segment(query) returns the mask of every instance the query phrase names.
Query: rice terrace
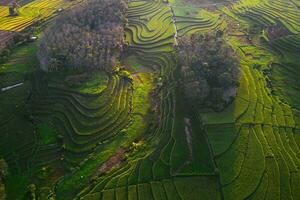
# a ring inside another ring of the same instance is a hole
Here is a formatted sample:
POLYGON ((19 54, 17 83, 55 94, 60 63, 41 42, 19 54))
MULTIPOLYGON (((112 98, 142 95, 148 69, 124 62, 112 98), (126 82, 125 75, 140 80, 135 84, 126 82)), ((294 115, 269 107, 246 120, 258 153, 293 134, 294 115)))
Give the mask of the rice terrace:
POLYGON ((0 0, 0 200, 205 200, 300 200, 300 0, 0 0))

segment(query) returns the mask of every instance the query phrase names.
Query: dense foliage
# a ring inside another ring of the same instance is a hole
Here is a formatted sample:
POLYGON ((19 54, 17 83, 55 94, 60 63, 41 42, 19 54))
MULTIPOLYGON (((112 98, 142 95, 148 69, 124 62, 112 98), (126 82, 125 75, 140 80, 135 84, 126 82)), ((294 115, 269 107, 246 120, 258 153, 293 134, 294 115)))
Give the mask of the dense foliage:
POLYGON ((78 6, 58 19, 56 21, 46 32, 40 44, 39 53, 39 58, 41 66, 44 70, 55 71, 65 69, 71 69, 71 70, 83 68, 94 68, 110 70, 115 63, 123 47, 124 43, 123 39, 124 35, 123 23, 125 19, 124 15, 126 10, 126 2, 117 0, 92 0, 78 6))
POLYGON ((194 34, 181 37, 179 41, 179 55, 182 68, 183 79, 184 81, 185 94, 187 98, 194 103, 205 104, 209 105, 216 109, 222 109, 226 104, 232 100, 236 93, 236 88, 238 84, 239 70, 239 61, 231 47, 221 38, 220 34, 210 33, 205 34, 194 34))

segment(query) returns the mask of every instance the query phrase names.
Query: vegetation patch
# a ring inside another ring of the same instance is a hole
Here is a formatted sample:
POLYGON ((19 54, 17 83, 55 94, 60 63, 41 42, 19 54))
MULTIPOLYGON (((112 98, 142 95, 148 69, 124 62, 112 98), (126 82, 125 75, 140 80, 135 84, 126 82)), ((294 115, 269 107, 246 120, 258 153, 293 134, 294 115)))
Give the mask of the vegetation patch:
POLYGON ((210 106, 216 110, 222 110, 229 103, 233 100, 236 94, 236 89, 238 85, 239 75, 239 61, 233 50, 222 40, 222 30, 217 33, 212 33, 204 35, 200 34, 193 34, 193 35, 180 38, 179 43, 179 55, 181 62, 185 93, 187 100, 193 103, 210 106))
MULTIPOLYGON (((0 66, 0 88, 11 88, 0 92, 0 153, 7 165, 0 161, 0 200, 4 195, 9 199, 178 199, 299 199, 300 134, 299 89, 298 85, 299 18, 298 14, 299 6, 295 0, 243 0, 230 2, 213 0, 193 1, 174 0, 168 1, 160 0, 140 1, 96 0, 88 1, 34 0, 25 2, 18 8, 15 3, 9 14, 8 6, 0 7, 0 27, 20 36, 41 31, 39 37, 17 46, 12 50, 5 49, 5 55, 0 66), (71 10, 64 9, 81 2, 71 10)), ((0 32, 0 44, 8 38, 13 45, 18 39, 10 40, 10 34, 0 32)))
POLYGON ((37 133, 39 136, 40 143, 43 145, 46 145, 51 144, 56 142, 57 138, 57 133, 53 130, 50 125, 46 123, 42 123, 37 126, 37 133))
POLYGON ((95 69, 105 69, 109 71, 116 63, 124 44, 123 36, 124 32, 122 24, 124 20, 124 16, 126 9, 126 3, 121 1, 95 0, 91 2, 86 2, 73 9, 63 16, 57 19, 54 24, 55 28, 54 27, 47 30, 40 44, 40 49, 38 54, 42 69, 52 71, 66 70, 71 69, 76 70, 84 68, 95 69))

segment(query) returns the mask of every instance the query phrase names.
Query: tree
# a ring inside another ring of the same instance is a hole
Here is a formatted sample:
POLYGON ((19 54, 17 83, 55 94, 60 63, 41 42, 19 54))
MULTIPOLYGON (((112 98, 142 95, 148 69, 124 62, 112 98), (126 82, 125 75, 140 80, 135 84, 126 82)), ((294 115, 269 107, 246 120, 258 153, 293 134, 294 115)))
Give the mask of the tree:
POLYGON ((118 59, 122 51, 124 43, 124 30, 123 25, 125 22, 125 14, 127 7, 126 2, 121 0, 93 0, 84 3, 78 6, 56 20, 52 27, 49 28, 45 33, 40 43, 38 55, 42 69, 48 71, 69 70, 90 69, 103 69, 109 72, 118 59))
POLYGON ((197 33, 179 38, 178 52, 180 63, 182 66, 182 72, 183 76, 185 93, 187 98, 194 103, 210 105, 215 109, 219 110, 223 109, 225 105, 229 103, 235 95, 235 92, 231 92, 238 86, 239 70, 239 60, 232 49, 222 38, 222 34, 218 34, 211 32, 204 34, 197 33))

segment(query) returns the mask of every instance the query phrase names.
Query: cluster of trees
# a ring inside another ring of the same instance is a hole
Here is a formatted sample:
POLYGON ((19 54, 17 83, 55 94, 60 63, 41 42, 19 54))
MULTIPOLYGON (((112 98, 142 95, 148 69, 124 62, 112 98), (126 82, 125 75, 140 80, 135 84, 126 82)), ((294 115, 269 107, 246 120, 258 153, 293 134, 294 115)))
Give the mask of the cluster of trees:
POLYGON ((127 9, 127 2, 124 0, 91 0, 81 4, 63 15, 56 20, 50 28, 46 30, 39 47, 38 56, 41 66, 41 68, 47 71, 70 70, 87 69, 96 69, 111 70, 112 66, 116 63, 124 47, 124 23, 126 22, 125 13, 127 9))
POLYGON ((221 110, 229 103, 233 100, 236 94, 236 89, 238 85, 239 77, 239 60, 230 46, 223 40, 221 32, 213 33, 215 32, 208 32, 210 33, 202 34, 197 33, 182 37, 178 40, 178 50, 180 62, 184 89, 186 98, 194 104, 197 104, 209 106, 216 110, 221 110))

